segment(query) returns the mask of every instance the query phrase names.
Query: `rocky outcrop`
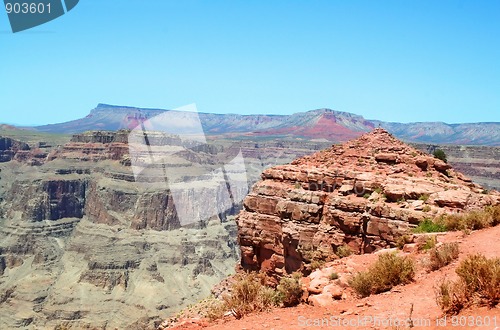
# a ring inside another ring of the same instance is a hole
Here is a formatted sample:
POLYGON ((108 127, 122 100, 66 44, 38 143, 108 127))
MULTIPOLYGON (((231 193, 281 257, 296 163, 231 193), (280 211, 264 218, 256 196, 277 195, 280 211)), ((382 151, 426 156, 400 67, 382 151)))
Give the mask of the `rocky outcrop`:
POLYGON ((26 151, 31 149, 28 144, 9 138, 0 136, 0 162, 7 162, 14 159, 15 155, 20 151, 26 151))
POLYGON ((246 269, 263 270, 272 275, 279 275, 285 272, 290 273, 297 270, 308 271, 310 262, 314 259, 331 260, 340 247, 347 247, 357 253, 371 252, 394 244, 396 239, 424 219, 451 212, 462 212, 492 204, 499 204, 500 196, 496 191, 485 195, 483 188, 452 169, 450 165, 407 145, 396 139, 384 130, 379 128, 356 139, 298 159, 287 165, 277 166, 263 171, 262 180, 255 184, 244 202, 244 209, 237 218, 242 257, 241 266, 246 269))
POLYGON ((456 145, 442 145, 420 144, 413 144, 415 148, 432 154, 435 150, 440 149, 444 151, 450 164, 452 165, 454 169, 466 175, 486 188, 500 190, 500 147, 478 146, 456 145))

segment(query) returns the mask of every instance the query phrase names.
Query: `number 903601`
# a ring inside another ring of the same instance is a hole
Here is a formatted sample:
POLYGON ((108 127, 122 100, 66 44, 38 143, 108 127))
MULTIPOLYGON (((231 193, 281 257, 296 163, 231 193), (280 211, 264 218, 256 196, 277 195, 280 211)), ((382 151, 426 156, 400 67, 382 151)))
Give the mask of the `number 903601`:
POLYGON ((7 14, 41 14, 46 13, 50 14, 51 10, 51 4, 49 3, 38 2, 38 3, 35 2, 31 3, 5 3, 5 7, 7 14))

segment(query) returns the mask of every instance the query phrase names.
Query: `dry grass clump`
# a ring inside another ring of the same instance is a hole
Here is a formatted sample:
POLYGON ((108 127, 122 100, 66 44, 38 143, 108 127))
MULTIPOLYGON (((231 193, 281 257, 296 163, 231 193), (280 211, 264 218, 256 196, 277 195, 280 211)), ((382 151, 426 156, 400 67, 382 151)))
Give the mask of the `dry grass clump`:
POLYGON ((474 304, 494 306, 500 302, 500 258, 487 259, 484 255, 478 254, 476 255, 471 255, 461 262, 456 271, 460 279, 455 282, 446 281, 441 283, 437 288, 436 293, 436 301, 443 311, 448 314, 456 314, 463 308, 474 304))
POLYGON ((348 257, 349 256, 353 254, 353 252, 350 247, 346 244, 340 246, 338 246, 335 253, 340 258, 348 257))
POLYGON ((443 218, 445 226, 449 230, 460 230, 467 231, 481 229, 486 228, 500 224, 500 205, 495 206, 488 206, 481 210, 469 211, 471 212, 460 214, 452 214, 447 216, 443 218))
POLYGON ((279 284, 277 288, 278 298, 281 303, 286 307, 294 306, 299 304, 303 294, 302 286, 300 281, 302 274, 298 272, 294 272, 291 277, 282 277, 279 284))
POLYGON ((445 243, 441 246, 433 248, 429 251, 430 260, 428 266, 429 270, 433 271, 441 268, 449 264, 454 260, 458 258, 459 252, 458 242, 453 242, 451 243, 445 243))
POLYGON ((235 315, 240 317, 250 313, 263 311, 274 305, 277 305, 279 299, 275 291, 275 290, 264 285, 264 278, 256 273, 249 273, 241 275, 236 275, 235 281, 231 287, 230 294, 223 297, 223 302, 222 309, 226 311, 233 311, 235 315))
POLYGON ((415 264, 413 260, 407 257, 401 257, 394 253, 385 253, 380 255, 377 261, 367 271, 361 272, 354 276, 349 282, 349 284, 360 296, 365 297, 371 294, 375 294, 389 290, 393 287, 400 284, 407 284, 413 280, 415 273, 415 264))
POLYGON ((445 280, 438 285, 435 290, 436 294, 436 302, 446 314, 451 315, 458 314, 464 307, 467 300, 465 286, 461 280, 456 282, 445 280))
POLYGON ((237 319, 249 313, 268 310, 271 306, 279 306, 284 305, 285 307, 297 305, 300 301, 303 293, 300 278, 303 275, 297 272, 289 276, 282 277, 279 284, 276 289, 269 287, 264 284, 265 279, 262 274, 252 272, 250 273, 236 275, 235 280, 230 289, 228 294, 223 296, 222 300, 214 299, 206 312, 206 316, 212 320, 221 319, 225 313, 231 312, 237 319))

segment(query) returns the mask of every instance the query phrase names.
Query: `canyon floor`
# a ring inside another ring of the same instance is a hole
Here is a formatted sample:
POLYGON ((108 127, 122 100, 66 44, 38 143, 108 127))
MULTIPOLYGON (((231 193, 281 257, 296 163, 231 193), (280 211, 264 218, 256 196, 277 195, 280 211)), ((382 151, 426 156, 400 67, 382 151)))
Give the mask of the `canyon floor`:
MULTIPOLYGON (((335 301, 329 306, 312 306, 305 304, 288 308, 275 308, 266 312, 251 314, 237 320, 232 317, 213 322, 205 320, 193 319, 182 320, 174 329, 194 330, 203 329, 233 330, 238 329, 288 329, 292 330, 337 328, 366 329, 408 329, 407 324, 397 325, 397 321, 405 321, 411 316, 415 328, 430 329, 500 329, 500 305, 493 308, 479 306, 463 310, 459 315, 443 319, 444 315, 435 300, 435 288, 443 279, 456 279, 455 268, 467 255, 480 253, 489 258, 500 257, 500 248, 497 243, 500 236, 500 226, 476 231, 467 236, 460 232, 449 232, 439 236, 438 242, 458 242, 460 251, 459 259, 434 272, 427 272, 423 266, 427 254, 423 252, 414 252, 409 255, 416 260, 419 265, 414 283, 394 287, 391 291, 363 298, 357 298, 351 288, 347 288, 345 299, 335 301), (330 320, 351 322, 352 326, 342 326, 330 320), (490 324, 480 324, 489 318, 490 324), (465 327, 459 322, 470 322, 465 327), (391 319, 393 324, 388 323, 391 319)), ((336 269, 340 270, 348 268, 358 271, 364 270, 377 259, 377 254, 352 255, 341 260, 336 269)))

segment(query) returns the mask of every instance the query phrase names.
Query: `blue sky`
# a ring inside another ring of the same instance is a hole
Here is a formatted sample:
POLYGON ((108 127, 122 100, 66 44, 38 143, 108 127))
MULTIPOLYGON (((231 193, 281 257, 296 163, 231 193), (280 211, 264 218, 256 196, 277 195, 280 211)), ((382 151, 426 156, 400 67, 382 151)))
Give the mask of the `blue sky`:
POLYGON ((6 13, 0 13, 0 122, 28 125, 60 122, 83 117, 99 103, 158 108, 173 108, 193 103, 203 112, 252 114, 257 113, 286 114, 325 107, 359 114, 368 119, 405 122, 422 121, 467 122, 500 121, 500 1, 424 1, 358 1, 310 0, 236 1, 152 0, 145 1, 107 0, 82 0, 71 12, 49 23, 24 32, 11 34, 6 13))

